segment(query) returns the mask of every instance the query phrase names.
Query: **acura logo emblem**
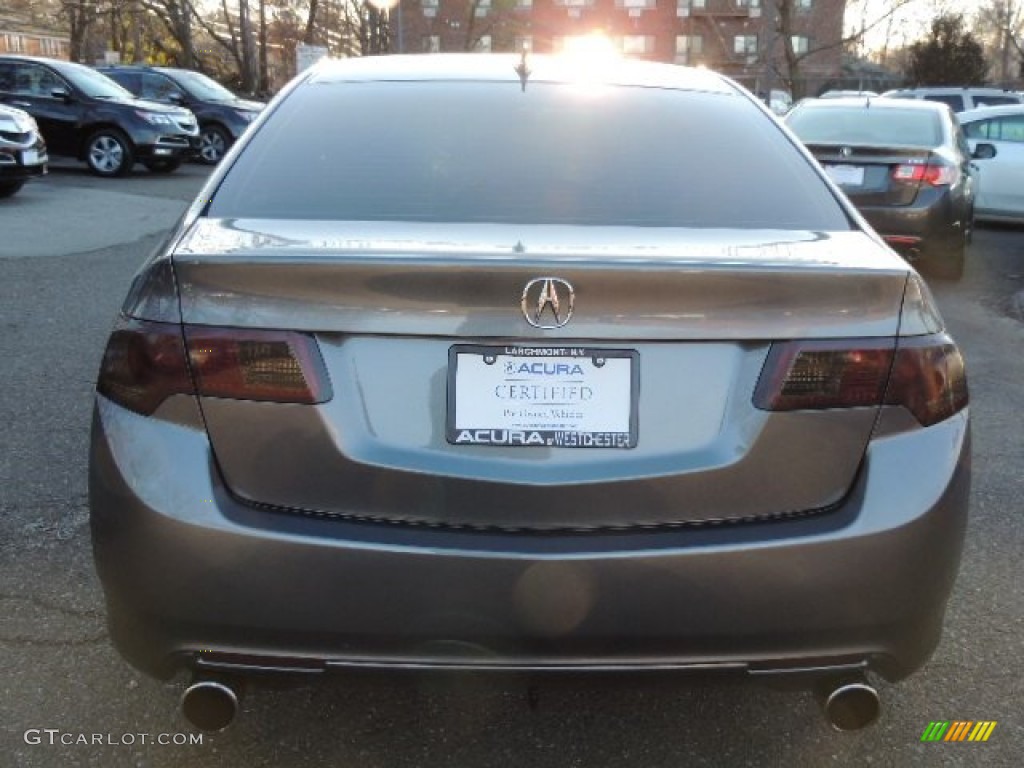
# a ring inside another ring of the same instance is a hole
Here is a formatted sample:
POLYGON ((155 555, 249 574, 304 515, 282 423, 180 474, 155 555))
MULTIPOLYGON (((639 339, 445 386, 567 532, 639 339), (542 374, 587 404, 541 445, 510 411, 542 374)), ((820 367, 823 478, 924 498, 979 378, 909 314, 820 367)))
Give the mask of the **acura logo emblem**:
POLYGON ((560 278, 542 277, 529 281, 524 288, 521 300, 521 309, 526 320, 531 326, 546 330, 555 329, 565 326, 571 318, 574 307, 574 290, 570 283, 560 278))

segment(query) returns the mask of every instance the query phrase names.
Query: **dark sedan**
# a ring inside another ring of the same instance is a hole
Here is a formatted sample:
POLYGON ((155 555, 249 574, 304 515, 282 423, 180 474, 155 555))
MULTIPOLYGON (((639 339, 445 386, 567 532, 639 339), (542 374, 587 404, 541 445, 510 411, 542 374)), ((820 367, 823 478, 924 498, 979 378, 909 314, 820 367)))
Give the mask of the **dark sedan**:
POLYGON ((128 174, 137 160, 156 173, 174 171, 184 158, 192 154, 198 142, 198 127, 194 116, 187 109, 139 100, 105 76, 88 67, 70 62, 24 56, 2 55, 0 59, 0 102, 26 111, 36 119, 51 154, 72 157, 86 162, 93 173, 102 176, 119 176, 128 174))
MULTIPOLYGON (((925 266, 936 276, 958 280, 963 272, 966 247, 972 234, 975 190, 970 150, 951 110, 943 104, 868 97, 802 101, 786 118, 787 126, 806 144, 833 181, 842 189, 864 217, 888 243, 910 259, 925 257, 925 266)), ((980 146, 979 155, 989 151, 980 146)))

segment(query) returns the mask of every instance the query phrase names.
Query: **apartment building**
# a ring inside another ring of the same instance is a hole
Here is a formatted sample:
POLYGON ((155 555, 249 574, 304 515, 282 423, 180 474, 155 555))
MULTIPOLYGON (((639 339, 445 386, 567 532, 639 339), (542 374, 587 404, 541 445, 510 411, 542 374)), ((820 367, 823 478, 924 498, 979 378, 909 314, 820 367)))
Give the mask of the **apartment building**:
POLYGON ((525 46, 537 53, 560 51, 568 38, 600 32, 612 40, 626 54, 658 61, 707 66, 750 83, 765 70, 765 52, 770 50, 781 67, 782 38, 777 26, 767 22, 782 2, 790 20, 787 31, 796 54, 810 54, 800 61, 801 76, 815 81, 839 75, 845 0, 403 0, 391 13, 392 49, 407 52, 430 51, 515 51, 525 46))

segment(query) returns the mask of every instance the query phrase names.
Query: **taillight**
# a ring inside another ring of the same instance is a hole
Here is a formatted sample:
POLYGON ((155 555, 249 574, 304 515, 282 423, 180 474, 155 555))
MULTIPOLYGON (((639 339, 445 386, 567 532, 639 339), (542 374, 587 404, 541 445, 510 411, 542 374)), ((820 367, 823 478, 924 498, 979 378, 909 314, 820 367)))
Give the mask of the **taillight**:
POLYGON ((924 426, 930 426, 951 416, 966 406, 968 401, 966 378, 962 357, 953 341, 945 333, 894 339, 826 340, 796 341, 773 344, 752 399, 756 407, 772 411, 816 410, 887 405, 904 406, 924 426))
POLYGON ((97 386, 99 393, 125 407, 143 415, 152 414, 167 397, 177 394, 197 394, 211 397, 309 404, 323 402, 331 398, 330 384, 315 340, 307 335, 291 332, 184 326, 175 324, 125 319, 112 331, 102 363, 97 386))
POLYGON ((958 169, 952 166, 940 164, 904 164, 896 167, 891 174, 894 180, 905 182, 916 182, 928 184, 933 186, 948 185, 954 184, 959 174, 958 169))
POLYGON ((129 319, 121 320, 111 334, 103 358, 97 384, 97 392, 128 409, 144 415, 152 414, 164 400, 174 394, 187 394, 193 391, 186 361, 184 344, 180 325, 129 319))
POLYGON ((882 402, 895 348, 895 339, 860 339, 856 340, 809 340, 773 344, 754 394, 754 403, 757 408, 775 411, 810 410, 875 406, 882 402))
POLYGON ((901 338, 884 403, 905 406, 924 427, 944 420, 963 409, 968 403, 968 389, 963 357, 955 344, 945 333, 930 336, 901 338))
POLYGON ((314 404, 330 399, 330 386, 316 342, 309 336, 293 332, 222 329, 198 326, 185 326, 189 356, 199 394, 204 396, 237 399, 314 404))

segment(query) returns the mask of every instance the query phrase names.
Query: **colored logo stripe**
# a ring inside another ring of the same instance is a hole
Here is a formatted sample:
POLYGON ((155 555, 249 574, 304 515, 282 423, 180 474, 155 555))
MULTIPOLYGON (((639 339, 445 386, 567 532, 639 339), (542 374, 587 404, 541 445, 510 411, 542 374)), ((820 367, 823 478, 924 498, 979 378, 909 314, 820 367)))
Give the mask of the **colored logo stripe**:
POLYGON ((965 741, 980 742, 987 741, 997 725, 997 721, 931 721, 921 735, 921 742, 961 742, 965 741))
POLYGON ((987 741, 996 726, 996 721, 983 721, 978 723, 972 731, 968 739, 970 741, 987 741))
POLYGON ((934 721, 929 723, 921 737, 922 742, 940 741, 951 724, 947 721, 934 721))
POLYGON ((945 741, 962 741, 966 736, 970 727, 974 724, 970 721, 954 721, 944 740, 945 741))

